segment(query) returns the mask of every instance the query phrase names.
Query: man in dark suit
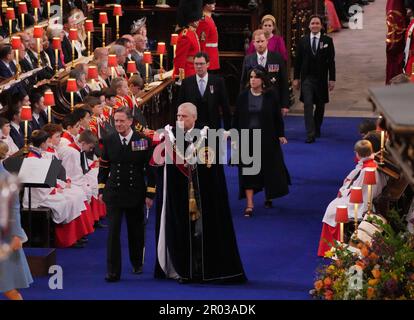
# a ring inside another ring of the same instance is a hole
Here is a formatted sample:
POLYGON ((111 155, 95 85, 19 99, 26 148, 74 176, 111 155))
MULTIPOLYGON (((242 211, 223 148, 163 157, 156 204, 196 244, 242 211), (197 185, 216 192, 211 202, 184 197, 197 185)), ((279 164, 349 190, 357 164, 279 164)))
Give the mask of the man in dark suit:
POLYGON ((200 129, 207 125, 211 129, 218 129, 222 127, 221 122, 221 112, 223 117, 223 125, 226 130, 230 129, 230 109, 224 80, 219 76, 208 73, 209 61, 209 57, 206 53, 200 52, 194 56, 194 63, 196 74, 183 80, 179 94, 178 101, 178 106, 186 102, 190 102, 197 107, 198 118, 196 122, 196 127, 200 129))
POLYGON ((307 135, 306 143, 314 143, 316 137, 320 137, 320 131, 324 116, 325 104, 329 102, 329 92, 334 89, 336 77, 335 62, 335 51, 333 42, 331 38, 321 33, 323 27, 321 17, 315 15, 310 17, 310 22, 309 27, 311 32, 310 35, 304 36, 299 42, 297 48, 294 70, 294 79, 293 86, 297 89, 301 89, 301 94, 300 99, 304 104, 304 108, 305 124, 307 135))
POLYGON ((243 64, 240 86, 240 93, 244 90, 249 81, 247 78, 250 70, 260 65, 268 71, 268 80, 270 81, 271 85, 280 101, 282 115, 287 115, 289 108, 289 89, 287 72, 287 68, 284 60, 280 54, 275 52, 271 52, 267 50, 268 41, 263 30, 258 28, 253 34, 254 45, 256 50, 256 52, 245 57, 243 64))
POLYGON ((29 98, 30 96, 30 103, 32 111, 32 120, 30 121, 30 125, 32 130, 39 130, 45 125, 48 123, 48 116, 46 112, 47 108, 44 104, 44 99, 43 94, 40 90, 35 90, 30 93, 29 98))
POLYGON ((109 225, 107 248, 107 270, 106 281, 111 282, 119 281, 121 273, 121 249, 120 236, 122 216, 125 212, 127 224, 129 253, 131 263, 133 267, 133 273, 138 274, 142 273, 143 250, 144 244, 144 203, 148 209, 152 206, 155 189, 155 178, 149 165, 149 161, 152 154, 150 150, 151 141, 132 130, 133 117, 128 107, 119 107, 114 114, 116 132, 103 139, 103 153, 101 158, 98 178, 100 198, 104 200, 107 206, 109 225), (145 181, 145 176, 147 176, 147 187, 145 181))
POLYGON ((17 69, 13 61, 13 52, 12 47, 8 44, 1 44, 0 47, 0 77, 6 79, 10 78, 14 76, 17 70, 17 69))
MULTIPOLYGON (((63 39, 61 44, 64 57, 64 63, 66 64, 71 62, 72 60, 72 45, 70 40, 69 39, 69 32, 71 28, 76 28, 75 24, 74 23, 74 18, 71 16, 64 16, 63 20, 64 24, 64 26, 63 30, 65 35, 63 39)), ((75 51, 74 50, 75 54, 74 60, 78 59, 78 54, 76 49, 75 51)))
MULTIPOLYGON (((24 122, 21 121, 21 116, 20 118, 21 111, 21 107, 17 105, 13 105, 7 110, 6 114, 6 118, 10 121, 10 136, 15 144, 20 149, 24 147, 24 122)), ((29 124, 28 129, 28 138, 30 138, 32 130, 29 124)))

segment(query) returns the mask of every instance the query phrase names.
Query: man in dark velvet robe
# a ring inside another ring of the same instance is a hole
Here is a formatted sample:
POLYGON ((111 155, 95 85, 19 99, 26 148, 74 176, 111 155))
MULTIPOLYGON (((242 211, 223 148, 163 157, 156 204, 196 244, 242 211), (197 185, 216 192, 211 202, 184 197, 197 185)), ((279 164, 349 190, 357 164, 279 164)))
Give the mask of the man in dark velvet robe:
MULTIPOLYGON (((177 161, 189 155, 182 150, 200 150, 204 138, 199 136, 195 138, 195 131, 194 127, 197 116, 197 109, 192 103, 184 103, 178 109, 177 120, 183 122, 184 133, 181 128, 173 129, 167 125, 164 132, 165 139, 162 146, 165 150, 165 160, 167 164, 160 162, 155 150, 154 164, 160 165, 158 183, 156 237, 157 237, 155 278, 173 278, 182 283, 191 282, 239 283, 247 281, 241 262, 233 227, 224 172, 222 165, 211 163, 211 158, 203 164, 188 164, 188 157, 181 164, 177 161), (186 141, 180 144, 180 134, 186 141), (174 164, 169 164, 168 159, 174 159, 174 164)), ((207 133, 205 128, 202 135, 207 133)))

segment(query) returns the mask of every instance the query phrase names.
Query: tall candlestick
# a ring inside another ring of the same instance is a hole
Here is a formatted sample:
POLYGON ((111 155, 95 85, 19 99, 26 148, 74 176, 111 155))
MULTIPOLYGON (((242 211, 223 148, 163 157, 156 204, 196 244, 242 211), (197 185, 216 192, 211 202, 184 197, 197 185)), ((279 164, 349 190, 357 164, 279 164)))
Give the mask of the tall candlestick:
POLYGON ((383 165, 384 163, 384 153, 385 147, 384 149, 385 143, 385 131, 383 130, 381 130, 381 141, 380 158, 380 164, 383 165))
POLYGON ((55 62, 56 60, 55 67, 55 77, 58 73, 59 67, 58 61, 59 63, 59 49, 55 49, 55 62))
POLYGON ((102 47, 106 48, 104 47, 106 47, 105 44, 105 24, 102 24, 102 40, 103 38, 102 43, 102 47))
POLYGON ((35 18, 34 16, 35 20, 35 25, 39 24, 38 23, 38 8, 34 8, 34 12, 35 18))
POLYGON ((47 2, 47 10, 48 22, 50 22, 51 7, 51 3, 49 2, 47 2))
POLYGON ((16 66, 17 72, 16 70, 15 80, 16 78, 17 80, 20 75, 21 71, 21 67, 19 61, 19 50, 15 50, 16 66))
POLYGON ((75 67, 74 63, 75 55, 75 41, 73 40, 71 41, 72 47, 72 63, 71 68, 74 68, 75 67))
POLYGON ((144 7, 144 1, 142 0, 140 2, 140 8, 143 9, 144 7))
POLYGON ((22 13, 21 16, 22 30, 23 32, 25 29, 25 14, 22 13))
POLYGON ((160 79, 163 80, 163 70, 164 72, 163 67, 163 54, 160 54, 160 79))
POLYGON ((88 56, 91 56, 91 51, 92 53, 91 46, 91 32, 89 31, 87 32, 88 42, 88 56))
POLYGON ((148 90, 149 88, 149 65, 148 63, 144 64, 146 65, 146 77, 145 90, 148 90))
POLYGON ((353 238, 354 240, 358 239, 358 208, 358 203, 355 203, 354 206, 354 231, 353 238))
POLYGON ((116 38, 118 41, 119 37, 119 16, 116 16, 116 38))
POLYGON ((41 66, 41 62, 40 47, 41 43, 40 42, 41 39, 39 38, 35 39, 37 40, 37 48, 38 60, 37 58, 38 62, 38 68, 42 67, 41 66))
POLYGON ((60 0, 60 19, 62 20, 60 20, 63 25, 63 0, 60 0))
POLYGON ((12 23, 13 21, 9 19, 9 39, 11 39, 12 35, 12 23))
POLYGON ((74 92, 70 92, 71 100, 71 107, 70 111, 73 112, 74 108, 74 92))
POLYGON ((28 147, 28 122, 26 119, 24 122, 24 149, 27 153, 28 147))
POLYGON ((52 115, 52 113, 51 106, 46 107, 48 108, 48 123, 51 123, 52 115))

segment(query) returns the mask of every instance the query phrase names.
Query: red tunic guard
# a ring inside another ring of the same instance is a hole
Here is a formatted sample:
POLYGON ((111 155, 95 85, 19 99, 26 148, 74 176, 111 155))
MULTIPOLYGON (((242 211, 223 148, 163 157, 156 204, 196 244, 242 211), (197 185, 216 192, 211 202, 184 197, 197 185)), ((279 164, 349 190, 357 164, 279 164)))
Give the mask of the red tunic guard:
POLYGON ((203 18, 199 21, 199 25, 196 32, 199 38, 200 42, 201 51, 206 52, 210 59, 210 63, 209 70, 216 70, 220 69, 219 59, 218 40, 218 33, 217 28, 213 19, 208 15, 204 14, 203 18))
POLYGON ((174 76, 179 74, 179 69, 184 69, 184 77, 188 77, 195 74, 194 61, 194 56, 201 50, 199 40, 196 32, 191 28, 184 28, 180 33, 177 41, 176 56, 174 60, 174 76))

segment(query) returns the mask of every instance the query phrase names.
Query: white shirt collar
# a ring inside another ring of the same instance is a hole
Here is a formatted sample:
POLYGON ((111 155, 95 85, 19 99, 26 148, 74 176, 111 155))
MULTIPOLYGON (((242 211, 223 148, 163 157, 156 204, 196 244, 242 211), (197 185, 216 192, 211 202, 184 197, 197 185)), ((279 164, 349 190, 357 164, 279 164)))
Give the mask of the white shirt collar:
POLYGON ((319 40, 321 36, 321 32, 320 32, 316 34, 311 33, 311 40, 315 37, 319 40))
POLYGON ((203 79, 205 82, 205 86, 208 82, 208 71, 205 76, 202 78, 200 77, 197 73, 196 75, 197 83, 199 83, 201 79, 203 79))
POLYGON ((33 111, 32 115, 34 119, 35 117, 35 119, 37 122, 40 117, 40 114, 38 113, 34 113, 33 111))
POLYGON ((10 125, 15 128, 19 133, 20 131, 20 125, 16 124, 16 123, 12 121, 11 120, 10 125))
POLYGON ((267 48, 266 51, 262 54, 258 54, 260 53, 256 52, 259 59, 261 56, 265 57, 265 60, 267 58, 268 50, 267 48))
POLYGON ((131 139, 133 134, 133 130, 131 129, 128 135, 126 136, 125 137, 119 134, 120 140, 121 140, 121 144, 123 144, 123 140, 124 138, 128 141, 126 142, 128 145, 131 139))

